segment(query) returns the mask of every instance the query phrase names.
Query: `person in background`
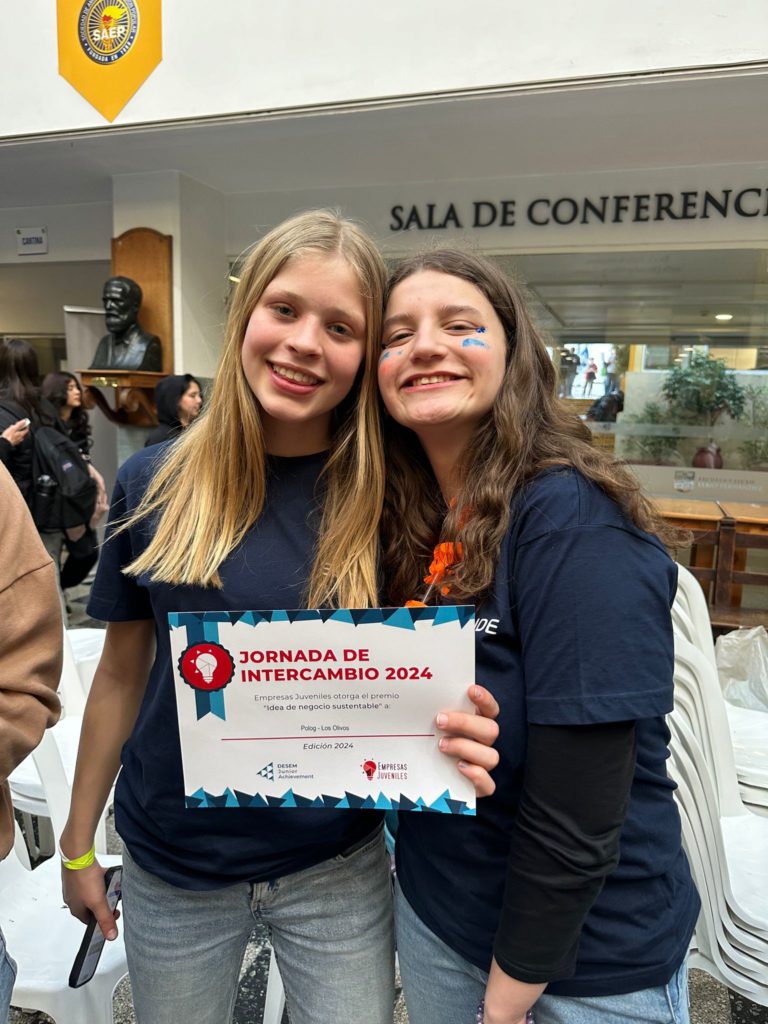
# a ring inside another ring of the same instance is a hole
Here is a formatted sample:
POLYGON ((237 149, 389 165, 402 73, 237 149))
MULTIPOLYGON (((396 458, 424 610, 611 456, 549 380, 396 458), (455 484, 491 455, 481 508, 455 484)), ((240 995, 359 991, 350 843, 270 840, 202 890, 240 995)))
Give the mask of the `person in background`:
POLYGON ((603 365, 605 370, 604 393, 607 395, 618 389, 619 379, 619 375, 617 371, 617 354, 615 348, 611 347, 607 356, 603 353, 603 365))
POLYGON ((60 583, 62 590, 79 585, 86 577, 98 559, 98 544, 95 527, 109 508, 104 479, 93 464, 90 453, 93 442, 88 412, 83 406, 83 392, 79 380, 72 374, 63 370, 47 374, 42 383, 42 395, 56 409, 68 435, 77 446, 81 456, 97 486, 96 508, 93 517, 83 533, 72 537, 65 533, 63 543, 69 554, 60 569, 60 583))
POLYGON ((401 814, 397 840, 397 947, 410 1024, 522 1024, 531 1005, 536 1024, 687 1024, 686 958, 700 904, 681 843, 681 824, 666 766, 670 736, 664 716, 672 710, 674 658, 671 607, 676 588, 677 570, 659 538, 676 541, 624 465, 593 446, 588 428, 556 399, 556 371, 517 289, 490 262, 460 251, 442 250, 405 260, 389 281, 378 382, 389 417, 384 424, 388 480, 382 527, 383 591, 394 605, 419 595, 426 566, 441 552, 442 580, 434 590, 452 603, 477 603, 477 620, 493 627, 476 633, 477 674, 501 704, 495 794, 478 803, 476 817, 459 820, 401 814))
POLYGON ((83 406, 83 393, 79 380, 72 374, 65 371, 57 371, 46 375, 42 383, 41 393, 56 409, 70 437, 77 445, 82 457, 86 461, 90 460, 90 450, 93 444, 92 435, 88 413, 83 406))
MULTIPOLYGON (((33 454, 32 433, 41 424, 65 431, 56 409, 41 393, 37 355, 33 347, 23 339, 7 339, 0 341, 0 462, 5 465, 29 505, 33 488, 33 454)), ((60 565, 64 534, 60 530, 53 532, 42 532, 40 538, 56 564, 60 565)))
MULTIPOLYGON (((60 706, 56 691, 60 678, 62 658, 62 625, 53 561, 44 548, 20 491, 4 466, 0 464, 0 860, 7 856, 14 843, 14 815, 7 780, 10 773, 38 744, 45 728, 52 726, 59 718, 60 706)), ((2 932, 2 910, 0 906, 0 1024, 5 1024, 17 968, 5 948, 2 932)))
POLYGON ((591 395, 593 385, 597 377, 598 369, 597 365, 594 359, 590 357, 588 360, 585 375, 585 381, 583 389, 583 396, 591 395))
POLYGON ((159 443, 178 436, 200 413, 203 403, 203 397, 199 382, 190 374, 167 376, 156 385, 154 395, 160 424, 152 430, 145 442, 145 447, 159 443))

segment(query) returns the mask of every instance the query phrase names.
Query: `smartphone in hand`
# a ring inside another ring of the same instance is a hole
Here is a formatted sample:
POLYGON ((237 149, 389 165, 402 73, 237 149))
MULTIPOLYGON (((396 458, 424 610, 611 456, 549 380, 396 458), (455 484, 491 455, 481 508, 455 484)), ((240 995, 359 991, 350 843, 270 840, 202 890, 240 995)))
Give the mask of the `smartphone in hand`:
MULTIPOLYGON (((86 927, 86 931, 72 968, 69 978, 69 986, 75 988, 82 986, 92 978, 96 970, 106 940, 92 913, 86 927)), ((121 890, 122 868, 119 864, 106 870, 104 878, 106 887, 106 898, 111 911, 114 912, 121 897, 121 890)))

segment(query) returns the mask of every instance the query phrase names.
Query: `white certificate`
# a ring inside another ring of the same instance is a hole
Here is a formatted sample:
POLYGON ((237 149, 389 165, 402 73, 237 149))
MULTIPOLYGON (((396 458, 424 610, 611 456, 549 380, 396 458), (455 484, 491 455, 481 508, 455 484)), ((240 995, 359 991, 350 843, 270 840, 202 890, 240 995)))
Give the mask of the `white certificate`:
POLYGON ((173 613, 168 615, 187 807, 254 807, 410 810, 471 815, 475 813, 475 790, 456 768, 456 760, 439 752, 435 715, 441 710, 473 710, 466 691, 474 681, 474 606, 445 606, 409 608, 173 613))

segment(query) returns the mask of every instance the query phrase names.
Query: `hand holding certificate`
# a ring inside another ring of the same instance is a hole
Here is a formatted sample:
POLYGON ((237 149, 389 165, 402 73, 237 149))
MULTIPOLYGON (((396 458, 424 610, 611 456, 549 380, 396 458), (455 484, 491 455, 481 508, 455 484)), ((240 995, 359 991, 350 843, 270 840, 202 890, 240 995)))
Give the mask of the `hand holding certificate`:
POLYGON ((435 715, 442 708, 473 710, 465 692, 474 679, 474 609, 465 605, 411 608, 179 613, 170 614, 171 647, 176 667, 176 693, 187 805, 191 807, 288 807, 429 810, 454 814, 475 814, 474 786, 457 772, 453 761, 439 751, 435 715))

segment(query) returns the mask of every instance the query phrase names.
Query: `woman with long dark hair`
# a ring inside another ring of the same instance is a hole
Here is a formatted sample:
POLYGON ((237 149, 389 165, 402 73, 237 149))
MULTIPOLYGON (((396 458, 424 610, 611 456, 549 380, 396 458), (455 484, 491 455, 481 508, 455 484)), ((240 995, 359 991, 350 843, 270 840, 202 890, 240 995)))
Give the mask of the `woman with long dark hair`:
MULTIPOLYGON (((23 339, 5 339, 0 342, 0 461, 5 465, 28 503, 30 503, 35 482, 33 478, 33 433, 37 427, 46 426, 65 431, 56 409, 41 393, 38 360, 34 348, 23 339)), ((58 568, 65 536, 61 530, 48 532, 40 531, 42 541, 58 568)))
POLYGON ((46 375, 42 383, 42 395, 49 400, 56 409, 71 439, 78 445, 81 455, 86 461, 90 461, 90 452, 93 442, 89 416, 83 404, 83 390, 76 376, 66 371, 56 371, 46 375))
POLYGON ((31 431, 37 425, 60 426, 56 409, 41 396, 39 369, 36 352, 30 344, 22 339, 5 339, 0 342, 0 459, 6 466, 24 496, 28 498, 32 488, 32 446, 31 431))
POLYGON ((108 509, 105 483, 103 478, 93 465, 90 453, 93 442, 88 413, 83 405, 83 391, 77 376, 65 371, 58 371, 47 374, 42 383, 42 395, 55 407, 69 437, 77 446, 81 456, 97 486, 97 497, 94 515, 82 534, 73 538, 65 534, 64 543, 69 553, 60 570, 61 588, 65 590, 83 582, 98 559, 98 545, 95 527, 108 509))
POLYGON ((397 938, 410 1024, 522 1024, 531 1005, 537 1024, 683 1024, 688 1021, 685 959, 700 905, 681 843, 680 821, 666 767, 668 732, 664 717, 673 707, 673 639, 670 610, 676 587, 676 569, 659 538, 674 541, 626 467, 592 446, 588 428, 556 398, 556 373, 519 290, 491 263, 461 251, 443 250, 406 260, 390 279, 379 367, 380 390, 388 412, 386 444, 388 477, 383 520, 384 590, 394 605, 419 596, 436 544, 441 555, 429 578, 438 600, 477 604, 476 672, 501 704, 495 794, 478 805, 476 818, 461 821, 402 814, 397 841, 397 938))

